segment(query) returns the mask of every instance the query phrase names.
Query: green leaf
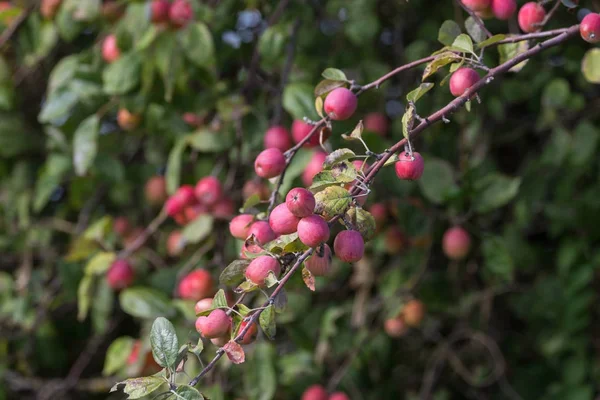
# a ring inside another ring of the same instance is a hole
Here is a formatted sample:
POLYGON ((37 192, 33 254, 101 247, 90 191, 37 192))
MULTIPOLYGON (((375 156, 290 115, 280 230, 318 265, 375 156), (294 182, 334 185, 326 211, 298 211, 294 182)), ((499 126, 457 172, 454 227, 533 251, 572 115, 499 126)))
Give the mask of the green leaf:
POLYGON ((218 152, 230 149, 233 145, 233 143, 231 135, 225 132, 214 132, 207 129, 201 129, 188 136, 187 139, 189 144, 193 149, 204 152, 218 152))
POLYGON ((242 283, 235 289, 236 294, 237 293, 250 292, 258 289, 259 287, 255 284, 249 281, 246 281, 242 283))
POLYGON ((421 83, 419 87, 408 93, 406 97, 407 101, 411 101, 411 102, 415 103, 434 86, 434 83, 421 83))
POLYGON ((318 173, 313 177, 313 182, 309 189, 314 192, 319 191, 329 186, 353 182, 357 177, 357 172, 353 165, 347 162, 343 162, 336 164, 329 170, 325 170, 318 173))
POLYGON ((356 154, 351 150, 346 148, 342 148, 334 151, 327 155, 324 162, 323 167, 326 169, 330 169, 333 165, 346 160, 356 157, 356 154))
POLYGON ((55 23, 61 38, 68 42, 73 41, 85 27, 83 23, 75 19, 74 16, 77 6, 76 2, 70 1, 72 2, 65 2, 65 4, 59 8, 58 12, 55 18, 55 23))
POLYGON ((215 308, 228 308, 228 303, 223 289, 219 289, 219 290, 215 295, 212 302, 212 307, 215 308))
POLYGON ((189 351, 199 357, 203 350, 204 349, 203 342, 202 338, 199 338, 197 343, 195 346, 191 347, 189 347, 189 351))
POLYGON ((332 68, 328 68, 323 71, 322 76, 326 79, 336 81, 347 81, 347 78, 344 72, 338 69, 332 68))
POLYGON ((261 198, 259 194, 253 194, 245 201, 241 209, 242 211, 240 212, 245 212, 252 208, 261 203, 261 198))
POLYGON ((142 56, 138 53, 132 52, 123 55, 116 61, 108 66, 103 72, 103 84, 104 90, 107 94, 114 95, 124 94, 130 91, 139 85, 143 60, 142 56))
POLYGON ((330 186, 315 195, 316 204, 315 213, 321 214, 325 219, 329 219, 338 214, 344 213, 350 206, 352 202, 352 198, 347 190, 338 186, 330 186))
POLYGON ((211 234, 213 225, 214 217, 209 215, 204 214, 199 216, 191 222, 186 225, 182 232, 182 236, 186 241, 186 243, 194 244, 200 242, 206 238, 211 234))
POLYGON ((127 360, 133 348, 134 343, 134 339, 125 335, 124 337, 120 337, 113 341, 106 352, 106 355, 102 374, 105 376, 109 376, 114 374, 122 368, 126 366, 127 360))
POLYGON ((188 142, 187 137, 179 139, 175 144, 171 150, 168 158, 165 179, 166 177, 167 191, 169 194, 173 194, 179 186, 180 181, 181 167, 183 154, 187 146, 188 142))
POLYGON ((79 66, 79 55, 75 54, 66 57, 59 61, 50 74, 48 85, 48 95, 50 96, 60 88, 66 87, 73 78, 74 78, 79 66))
POLYGON ((72 107, 78 102, 78 98, 75 92, 65 90, 61 90, 53 94, 46 100, 38 117, 39 123, 50 123, 55 120, 65 117, 70 112, 72 107))
POLYGON ((516 197, 521 183, 521 178, 512 178, 499 174, 492 174, 487 176, 475 184, 476 195, 472 199, 475 210, 479 213, 485 213, 503 206, 516 197))
MULTIPOLYGON (((352 207, 345 213, 345 218, 351 225, 346 228, 359 231, 364 238, 365 242, 370 240, 374 237, 376 230, 376 223, 374 217, 367 211, 362 208, 356 207, 352 207)), ((346 224, 344 221, 344 226, 346 224)))
POLYGON ((196 65, 211 70, 215 64, 215 54, 213 38, 211 32, 203 22, 196 22, 189 25, 179 33, 184 54, 196 65))
POLYGON ((313 120, 317 119, 317 114, 314 106, 313 89, 311 85, 303 83, 291 83, 286 86, 283 93, 283 108, 296 119, 303 119, 305 116, 313 120))
POLYGON ((509 250, 503 238, 498 236, 487 238, 482 242, 482 251, 484 259, 484 275, 488 277, 488 280, 495 281, 499 280, 505 282, 509 282, 512 280, 514 271, 514 263, 509 250))
POLYGON ((83 234, 83 238, 91 240, 95 240, 100 241, 104 239, 107 234, 111 231, 112 227, 112 218, 106 214, 105 216, 96 221, 92 224, 85 230, 83 234))
POLYGON ((506 38, 506 34, 496 34, 489 38, 479 43, 478 43, 477 47, 481 49, 482 48, 490 46, 506 38))
POLYGON ((35 212, 39 212, 47 203, 50 197, 56 188, 61 182, 63 178, 71 169, 71 162, 70 158, 64 155, 51 153, 48 157, 36 184, 33 206, 35 212))
POLYGON ((582 72, 584 77, 588 82, 596 84, 600 84, 600 48, 592 48, 586 52, 582 60, 581 67, 582 72))
POLYGON ((474 54, 473 49, 473 43, 471 38, 466 34, 461 34, 456 37, 456 38, 450 47, 451 51, 452 50, 469 53, 474 54))
POLYGON ((569 158, 572 164, 578 166, 583 166, 592 162, 597 149, 600 133, 594 124, 587 120, 582 120, 577 126, 573 134, 569 158))
POLYGON ((450 20, 446 20, 442 25, 439 30, 438 35, 438 41, 443 44, 447 46, 452 45, 457 36, 461 35, 461 30, 459 25, 454 21, 450 20))
POLYGON ((177 400, 204 400, 204 398, 196 388, 186 385, 179 385, 175 392, 177 400))
POLYGON ((124 384, 125 386, 123 389, 124 393, 129 395, 128 399, 139 399, 148 395, 153 392, 166 382, 164 379, 156 376, 150 376, 146 377, 132 378, 115 384, 111 389, 110 392, 114 392, 117 391, 119 386, 124 384))
POLYGON ((113 262, 116 258, 116 254, 112 252, 100 252, 90 259, 90 261, 86 264, 85 269, 85 275, 103 275, 110 267, 113 262))
POLYGON ((275 311, 274 306, 270 305, 263 310, 259 317, 259 323, 265 334, 269 339, 273 340, 276 333, 275 311))
POLYGON ((76 174, 80 176, 85 175, 88 169, 93 163, 97 153, 97 144, 100 122, 98 117, 94 114, 83 121, 78 127, 74 134, 73 143, 73 162, 76 174))
POLYGON ((473 17, 469 16, 465 22, 465 27, 467 32, 472 38, 476 43, 482 42, 486 40, 487 36, 485 32, 475 20, 473 17))
MULTIPOLYGON (((498 51, 500 56, 499 61, 500 63, 504 63, 511 59, 528 50, 529 46, 527 41, 522 41, 515 43, 507 43, 498 45, 498 51)), ((514 72, 518 72, 527 64, 528 60, 525 60, 511 68, 509 71, 514 72)), ((507 35, 507 38, 513 36, 511 35, 507 35)))
POLYGON ((244 274, 246 269, 250 262, 250 260, 240 259, 232 262, 224 269, 220 275, 219 280, 222 285, 230 286, 234 286, 240 283, 244 278, 244 274))
POLYGON ((258 50, 262 60, 268 63, 275 63, 279 60, 283 53, 288 36, 286 26, 278 25, 269 26, 261 35, 258 42, 258 50))
POLYGON ((135 317, 146 319, 150 319, 162 316, 169 316, 173 315, 175 310, 172 307, 168 298, 159 290, 142 287, 132 287, 124 290, 120 293, 119 298, 121 308, 127 313, 135 317))
POLYGON ((424 71, 422 76, 422 80, 424 80, 432 75, 440 69, 448 64, 453 63, 459 60, 462 60, 460 56, 452 52, 443 52, 437 56, 434 60, 427 64, 424 71))
POLYGON ((545 87, 542 96, 542 103, 545 107, 556 108, 566 107, 571 93, 569 82, 565 79, 561 78, 555 78, 548 83, 545 87))
POLYGON ((153 322, 150 334, 150 342, 154 359, 160 366, 165 368, 174 369, 174 365, 178 355, 179 345, 178 339, 174 327, 170 321, 163 317, 159 317, 153 322))
POLYGON ((326 96, 330 92, 337 88, 344 87, 348 87, 347 82, 342 80, 333 80, 325 79, 318 83, 314 90, 314 95, 318 98, 326 96))
POLYGON ((78 313, 77 318, 80 322, 86 319, 89 309, 91 301, 94 281, 94 277, 90 275, 85 275, 79 284, 78 289, 78 301, 77 299, 78 313))
POLYGON ((454 173, 451 165, 444 160, 428 157, 425 162, 423 175, 418 181, 418 183, 424 196, 430 201, 437 204, 442 204, 450 197, 459 190, 454 180, 454 173))

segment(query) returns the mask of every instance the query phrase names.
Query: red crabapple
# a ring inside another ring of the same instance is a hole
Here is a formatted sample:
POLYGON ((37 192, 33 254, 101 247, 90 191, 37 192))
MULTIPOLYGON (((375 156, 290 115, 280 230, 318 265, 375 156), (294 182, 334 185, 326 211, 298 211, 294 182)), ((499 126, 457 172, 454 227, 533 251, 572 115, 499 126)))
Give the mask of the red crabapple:
POLYGON ((175 230, 170 233, 167 239, 166 248, 167 246, 167 253, 172 257, 177 257, 182 253, 185 246, 185 240, 183 239, 181 231, 175 230))
POLYGON ((214 290, 214 283, 212 277, 209 272, 204 269, 197 269, 184 276, 182 280, 179 282, 178 289, 179 297, 184 298, 182 299, 197 301, 212 295, 214 290))
POLYGON ((583 19, 580 24, 580 33, 582 38, 587 42, 595 44, 600 42, 600 14, 592 13, 588 13, 583 19))
POLYGON ((328 400, 328 394, 324 387, 318 384, 316 384, 308 387, 304 392, 300 400, 328 400))
MULTIPOLYGON (((252 324, 248 330, 239 342, 239 343, 244 345, 252 343, 256 338, 258 334, 258 328, 256 323, 252 323, 252 324)), ((240 326, 238 331, 238 335, 241 333, 250 322, 248 321, 241 321, 240 326)))
POLYGON ((388 131, 389 125, 388 121, 385 115, 381 113, 377 112, 372 112, 365 115, 363 123, 366 130, 371 131, 381 136, 386 136, 388 131))
POLYGON ((161 23, 168 22, 169 18, 169 13, 171 5, 169 0, 152 0, 151 6, 151 21, 154 23, 161 23))
POLYGON ((315 276, 324 276, 328 274, 331 270, 332 258, 332 253, 330 247, 325 243, 322 248, 317 249, 305 262, 305 266, 310 273, 315 276))
POLYGON ((170 8, 169 13, 169 18, 172 25, 177 28, 181 28, 187 25, 194 17, 194 13, 191 5, 188 0, 174 0, 170 8))
POLYGON ((279 235, 283 235, 290 234, 296 232, 297 228, 300 218, 292 214, 285 203, 281 203, 273 209, 269 217, 269 224, 274 232, 279 235))
POLYGON ((314 209, 316 204, 314 196, 311 192, 306 189, 302 188, 292 188, 286 196, 286 203, 287 207, 292 214, 300 218, 308 216, 314 213, 314 209))
POLYGON ((468 8, 473 11, 482 11, 486 9, 490 4, 490 0, 462 0, 462 3, 468 8))
POLYGON ((184 225, 194 220, 201 215, 207 214, 208 210, 208 209, 205 205, 201 204, 194 204, 184 208, 183 214, 184 216, 184 222, 180 225, 184 225))
POLYGON ((249 198, 254 195, 258 196, 260 200, 268 200, 270 196, 270 189, 265 183, 258 180, 250 180, 245 183, 242 189, 242 195, 245 201, 249 198))
POLYGON ((349 396, 343 392, 338 391, 333 393, 329 396, 328 400, 350 400, 349 396))
POLYGON ((384 329, 387 335, 393 338, 397 338, 402 336, 406 333, 408 329, 407 325, 402 317, 398 317, 394 318, 390 318, 384 321, 384 329))
POLYGON ((493 14, 497 19, 502 20, 506 20, 510 19, 517 9, 517 5, 515 0, 492 0, 490 8, 493 14))
POLYGON ((250 226, 254 220, 254 216, 249 214, 242 214, 235 217, 230 221, 229 228, 231 235, 236 238, 240 239, 245 240, 249 235, 250 226))
POLYGON ((182 185, 182 186, 178 188, 175 194, 180 198, 184 206, 184 207, 196 204, 197 203, 194 191, 194 188, 190 185, 182 185))
POLYGON ((534 2, 528 2, 521 7, 518 13, 518 23, 520 27, 524 32, 529 33, 535 32, 540 30, 542 28, 538 25, 544 20, 546 16, 546 12, 543 6, 538 3, 534 2))
POLYGON ((196 314, 198 314, 208 310, 212 309, 212 303, 213 299, 209 297, 208 297, 198 301, 195 305, 194 309, 196 314))
POLYGON ((261 152, 257 157, 255 161, 255 171, 257 175, 263 178, 272 178, 281 174, 285 168, 286 164, 286 158, 280 150, 276 148, 270 148, 261 152))
POLYGON ((255 221, 250 227, 248 231, 248 236, 254 235, 257 241, 263 245, 276 239, 277 235, 272 229, 267 221, 255 221))
POLYGON ((265 286, 265 281, 271 272, 276 276, 280 274, 281 270, 280 264, 278 260, 270 256, 260 256, 251 261, 245 271, 245 275, 248 280, 255 284, 259 286, 265 286))
POLYGON ((182 116, 183 121, 187 124, 193 127, 199 127, 204 123, 203 118, 202 118, 198 115, 192 112, 184 112, 182 116))
POLYGON ((196 185, 194 191, 195 196, 198 202, 207 206, 211 206, 215 204, 220 200, 223 195, 223 187, 220 181, 216 177, 212 176, 208 176, 199 180, 196 185))
POLYGON ((124 260, 116 259, 111 265, 107 272, 106 278, 109 285, 112 289, 117 290, 123 289, 129 286, 133 283, 135 272, 130 263, 124 260))
POLYGON ((165 203, 165 211, 169 216, 174 217, 182 212, 187 207, 195 204, 196 200, 193 187, 190 185, 183 185, 171 196, 167 200, 165 203))
POLYGON ((122 108, 118 110, 117 118, 117 122, 120 128, 126 131, 131 131, 135 129, 140 125, 141 121, 141 115, 139 114, 133 113, 126 109, 122 108))
POLYGON ((161 205, 165 202, 167 198, 166 183, 164 176, 157 175, 149 178, 145 185, 145 197, 148 203, 152 205, 161 205))
POLYGON ((469 251, 471 244, 471 240, 468 232, 461 227, 456 226, 447 230, 444 234, 442 242, 443 250, 447 257, 453 260, 459 260, 465 258, 469 251))
POLYGON ((480 79, 479 74, 475 70, 466 67, 462 67, 455 71, 450 78, 449 83, 450 92, 456 97, 461 96, 480 79))
MULTIPOLYGON (((305 122, 301 120, 294 120, 292 124, 292 136, 295 143, 297 144, 305 138, 313 130, 314 126, 305 122)), ((311 137, 303 146, 305 148, 315 147, 318 146, 323 142, 323 143, 328 139, 331 134, 331 130, 328 128, 321 128, 321 132, 317 131, 311 137)))
POLYGON ((212 215, 216 218, 224 219, 228 219, 235 214, 236 210, 235 208, 235 204, 231 198, 227 197, 223 197, 217 204, 213 205, 211 209, 212 215))
POLYGON ((345 262, 355 262, 361 260, 364 254, 364 240, 358 231, 350 230, 344 230, 339 233, 334 240, 334 251, 336 256, 345 262))
POLYGON ((111 63, 119 59, 121 54, 117 42, 117 37, 113 34, 109 34, 104 40, 102 46, 102 57, 107 63, 111 63))
POLYGON ((327 96, 324 103, 324 109, 326 114, 330 116, 334 120, 345 120, 351 117, 356 110, 358 102, 356 95, 346 88, 341 87, 333 90, 327 96))
POLYGON ((420 325, 425 313, 425 308, 422 302, 418 300, 410 300, 404 307, 402 311, 402 316, 404 321, 407 325, 411 327, 415 327, 420 325))
POLYGON ((313 154, 311 159, 307 165, 302 175, 302 181, 305 186, 311 186, 314 176, 323 170, 323 164, 327 155, 323 151, 318 151, 313 154))
POLYGON ((42 0, 40 6, 40 14, 46 19, 52 19, 56 14, 62 2, 62 0, 42 0))
POLYGON ((131 229, 131 225, 127 217, 121 216, 116 218, 115 218, 113 222, 113 230, 117 235, 121 236, 125 236, 131 229))
POLYGON ((424 170, 424 161, 421 155, 417 152, 413 152, 414 159, 412 159, 408 152, 401 152, 399 155, 398 160, 395 164, 395 170, 398 177, 403 180, 415 180, 419 179, 422 175, 424 170))
POLYGON ((328 240, 330 235, 330 230, 326 221, 321 216, 314 214, 309 216, 302 218, 298 224, 297 230, 300 241, 307 246, 311 247, 315 247, 328 240))
POLYGON ((273 126, 268 129, 265 134, 264 139, 264 148, 276 148, 283 152, 287 150, 292 147, 292 141, 290 135, 288 131, 285 127, 281 126, 273 126))
POLYGON ((215 309, 207 316, 201 316, 197 318, 195 325, 197 331, 203 336, 208 339, 217 338, 226 335, 231 326, 232 319, 223 309, 215 309))

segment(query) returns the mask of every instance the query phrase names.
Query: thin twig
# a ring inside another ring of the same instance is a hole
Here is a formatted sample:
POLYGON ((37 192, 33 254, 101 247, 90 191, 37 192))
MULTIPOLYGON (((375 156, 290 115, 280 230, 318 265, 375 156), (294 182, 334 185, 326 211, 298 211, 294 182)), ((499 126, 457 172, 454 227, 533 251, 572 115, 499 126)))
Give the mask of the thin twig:
POLYGON ((544 38, 558 35, 566 32, 570 28, 561 28, 557 29, 539 32, 519 35, 512 36, 490 44, 483 47, 486 48, 492 46, 509 43, 514 43, 528 40, 533 39, 544 38))
POLYGON ((473 19, 477 24, 485 33, 488 38, 492 37, 493 36, 490 31, 486 28, 484 23, 480 17, 466 6, 465 6, 461 0, 455 0, 473 19))
POLYGON ((374 81, 368 84, 363 86, 358 90, 356 94, 357 96, 368 90, 373 88, 377 88, 384 82, 390 79, 401 72, 408 70, 420 65, 434 60, 437 56, 430 56, 408 63, 397 68, 388 73, 374 81))

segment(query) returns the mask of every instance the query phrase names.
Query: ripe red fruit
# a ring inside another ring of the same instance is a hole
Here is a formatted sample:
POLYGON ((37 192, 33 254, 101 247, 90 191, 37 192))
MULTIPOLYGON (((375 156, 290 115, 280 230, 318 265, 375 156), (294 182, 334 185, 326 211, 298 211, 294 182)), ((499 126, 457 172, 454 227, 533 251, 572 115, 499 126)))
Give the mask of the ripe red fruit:
POLYGON ((127 217, 121 216, 116 218, 115 218, 113 222, 113 230, 117 235, 121 236, 125 236, 131 229, 131 225, 127 217))
POLYGON ((211 309, 212 307, 212 303, 213 299, 209 297, 208 297, 198 301, 195 305, 194 309, 196 314, 198 314, 211 309))
POLYGON ((453 260, 459 260, 464 258, 469 252, 471 244, 471 240, 468 232, 461 227, 456 226, 447 230, 444 234, 442 242, 443 250, 447 257, 453 260))
POLYGON ((242 190, 242 195, 245 200, 256 194, 260 200, 268 200, 270 196, 270 190, 268 186, 263 182, 256 180, 250 180, 245 183, 242 190))
POLYGON ((214 283, 212 277, 209 272, 203 269, 197 269, 184 276, 182 280, 179 282, 178 289, 178 293, 181 298, 188 300, 198 301, 199 300, 212 295, 214 290, 214 283))
POLYGON ((386 251, 390 254, 396 254, 401 252, 407 248, 409 244, 409 241, 406 235, 398 227, 392 226, 385 233, 385 239, 386 251))
POLYGON ((276 239, 277 235, 272 229, 267 221, 255 221, 250 227, 248 231, 248 236, 254 235, 256 239, 263 245, 271 241, 276 239))
POLYGON ((290 212, 294 215, 301 218, 308 216, 314 213, 314 209, 316 204, 314 196, 311 192, 306 189, 302 188, 292 188, 286 196, 286 205, 290 212))
POLYGON ((245 274, 246 278, 253 283, 259 286, 265 286, 265 282, 271 271, 276 276, 280 274, 281 268, 279 261, 274 258, 270 256, 259 256, 250 263, 246 269, 245 274))
POLYGON ((296 232, 297 228, 300 218, 292 214, 285 203, 281 203, 273 209, 269 217, 269 224, 274 232, 279 235, 283 235, 290 234, 296 232))
POLYGON ((163 23, 169 21, 169 13, 171 5, 169 0, 153 0, 151 4, 151 21, 154 23, 163 23))
POLYGON ((580 24, 580 34, 584 40, 590 43, 600 43, 600 14, 591 13, 586 15, 583 19, 580 24))
MULTIPOLYGON (((258 334, 258 328, 256 323, 252 323, 252 324, 248 330, 239 342, 241 344, 246 345, 252 343, 256 338, 258 334)), ((248 321, 241 321, 240 326, 238 331, 238 335, 241 333, 250 322, 248 321)))
POLYGON ((450 92, 456 97, 460 96, 464 94, 466 90, 473 86, 480 78, 478 73, 474 70, 470 68, 464 67, 454 72, 450 78, 449 83, 450 92))
POLYGON ((418 300, 410 300, 404 307, 402 311, 402 316, 404 321, 407 325, 411 327, 415 327, 420 325, 425 313, 425 308, 422 302, 418 300))
POLYGON ((473 11, 482 11, 486 9, 490 4, 490 0, 462 0, 462 3, 468 8, 473 11))
POLYGON ((330 116, 334 120, 345 120, 351 117, 356 110, 358 102, 356 95, 346 88, 341 87, 333 90, 327 96, 324 103, 324 109, 326 114, 330 116))
POLYGON ((302 218, 298 224, 297 230, 300 241, 307 246, 312 247, 316 247, 330 238, 330 230, 326 221, 318 215, 313 214, 309 216, 302 218))
POLYGON ((109 285, 112 289, 117 290, 123 289, 129 286, 133 283, 134 277, 134 270, 131 265, 127 261, 118 259, 113 262, 107 272, 106 278, 109 285))
POLYGON ((170 8, 169 13, 169 18, 172 25, 177 28, 181 28, 187 25, 191 21, 193 20, 194 16, 193 10, 191 4, 186 0, 174 0, 170 8))
POLYGON ((364 254, 364 241, 361 234, 357 231, 351 230, 347 230, 339 232, 334 241, 334 251, 337 257, 346 262, 355 262, 361 260, 364 254))
POLYGON ((122 108, 118 110, 117 118, 117 122, 121 129, 127 131, 131 131, 135 129, 140 125, 141 121, 141 115, 139 114, 133 113, 126 109, 122 108))
POLYGON ((314 153, 311 159, 307 165, 302 175, 302 181, 305 186, 311 186, 312 182, 315 175, 323 170, 323 164, 327 155, 323 152, 319 151, 314 153))
POLYGON ((146 183, 145 188, 145 196, 148 203, 152 205, 162 205, 166 201, 167 197, 166 184, 166 179, 162 176, 159 175, 151 177, 146 183))
POLYGON ((185 246, 185 241, 182 236, 181 231, 175 230, 170 233, 167 239, 166 248, 167 246, 167 253, 172 257, 177 257, 182 253, 185 246))
POLYGON ((384 323, 384 329, 387 335, 393 338, 397 338, 403 336, 407 332, 408 328, 407 324, 405 322, 402 317, 398 317, 394 318, 387 319, 384 323))
POLYGON ((236 210, 235 209, 235 205, 232 199, 228 197, 223 197, 220 201, 211 208, 211 212, 215 218, 228 219, 235 214, 236 210))
POLYGON ((328 274, 331 270, 332 258, 332 253, 330 247, 325 243, 322 248, 317 249, 305 262, 305 266, 310 273, 315 276, 324 276, 328 274))
POLYGON ((113 34, 109 34, 104 40, 102 46, 102 57, 107 63, 111 63, 119 59, 121 54, 117 42, 117 37, 113 34))
POLYGON ((228 316, 224 310, 220 309, 215 309, 207 316, 201 316, 197 318, 195 325, 197 331, 204 337, 209 339, 221 337, 227 334, 231 326, 232 318, 228 316))
POLYGON ((223 188, 221 183, 216 177, 212 176, 208 176, 199 180, 196 185, 194 191, 196 199, 202 204, 207 206, 211 206, 215 204, 220 200, 223 195, 223 188))
POLYGON ((518 22, 520 27, 524 32, 529 33, 540 31, 541 27, 537 25, 544 21, 546 16, 546 12, 543 6, 535 2, 528 2, 522 6, 518 13, 518 22))
MULTIPOLYGON (((298 143, 308 135, 309 135, 312 130, 315 127, 301 120, 294 120, 292 124, 292 135, 293 139, 296 144, 298 143)), ((324 143, 329 137, 331 134, 331 130, 324 128, 319 132, 315 132, 307 142, 302 146, 305 148, 315 147, 320 145, 321 141, 324 143)))
POLYGON ((506 20, 510 19, 517 9, 517 5, 515 0, 492 0, 490 8, 495 17, 500 20, 506 20))
POLYGON ((381 136, 386 136, 389 126, 388 120, 384 114, 377 112, 371 112, 373 113, 368 113, 365 117, 363 121, 364 127, 366 130, 371 131, 381 136))
POLYGON ((273 126, 268 129, 265 134, 264 139, 264 148, 276 148, 284 152, 292 147, 292 141, 290 135, 288 131, 285 127, 281 126, 273 126))
POLYGON ((42 0, 41 4, 40 5, 40 12, 42 16, 46 19, 52 19, 56 14, 62 2, 62 0, 42 0))
POLYGON ((203 123, 203 119, 199 116, 196 114, 192 112, 187 112, 182 115, 182 118, 186 124, 187 124, 194 127, 198 127, 202 125, 203 123))
POLYGON ((184 185, 177 189, 177 190, 172 196, 168 198, 165 204, 165 209, 168 215, 173 217, 178 214, 180 214, 186 207, 196 204, 196 198, 194 192, 194 188, 190 185, 184 185))
POLYGON ((347 394, 338 391, 333 393, 329 396, 328 400, 350 400, 349 396, 347 394))
POLYGON ((413 152, 414 159, 412 159, 408 152, 403 152, 399 154, 398 160, 395 164, 395 170, 397 175, 400 179, 407 180, 415 180, 419 179, 422 175, 424 170, 424 161, 421 155, 417 152, 413 152))
POLYGON ((316 385, 309 386, 304 392, 302 396, 301 400, 328 400, 328 394, 324 387, 318 384, 314 384, 316 385))
POLYGON ((254 220, 254 216, 249 214, 242 214, 235 217, 230 221, 229 228, 231 235, 236 238, 244 240, 249 236, 249 232, 250 226, 254 220))
POLYGON ((370 206, 369 211, 375 220, 378 229, 382 227, 387 221, 389 217, 386 204, 382 202, 376 203, 370 206))
POLYGON ((184 208, 182 221, 178 221, 176 217, 176 222, 181 225, 185 225, 190 222, 196 219, 198 216, 206 214, 208 212, 208 208, 202 204, 193 204, 195 205, 188 206, 184 208))
POLYGON ((257 157, 255 161, 255 171, 257 175, 263 178, 272 178, 281 174, 285 168, 286 164, 286 159, 281 150, 274 148, 270 148, 261 152, 257 157))

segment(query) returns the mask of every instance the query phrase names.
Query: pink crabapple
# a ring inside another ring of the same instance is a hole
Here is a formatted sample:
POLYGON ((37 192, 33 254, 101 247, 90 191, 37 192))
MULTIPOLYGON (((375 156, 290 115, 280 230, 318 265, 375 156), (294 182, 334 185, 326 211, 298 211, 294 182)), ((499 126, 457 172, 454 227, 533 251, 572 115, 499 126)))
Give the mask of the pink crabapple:
POLYGON ((586 41, 593 44, 600 43, 600 14, 592 13, 588 13, 583 19, 580 24, 580 33, 582 38, 586 41))
POLYGON ((169 0, 152 0, 150 7, 151 21, 158 24, 168 22, 169 20, 169 13, 171 5, 169 0))
POLYGON ((213 299, 209 297, 197 301, 194 308, 196 314, 198 314, 208 310, 212 309, 212 303, 213 299))
POLYGON ((389 128, 389 124, 387 118, 383 113, 377 112, 372 112, 365 115, 363 122, 365 129, 373 132, 381 136, 386 136, 389 128))
POLYGON ((298 224, 297 230, 300 241, 307 246, 311 247, 315 247, 328 240, 330 236, 330 230, 326 221, 321 216, 314 214, 309 216, 302 218, 298 224))
POLYGON ((359 261, 364 256, 364 240, 362 236, 358 231, 350 230, 344 230, 337 234, 334 240, 334 251, 336 256, 342 261, 351 263, 359 261))
POLYGON ((328 394, 325 388, 322 385, 316 384, 308 387, 304 392, 300 400, 328 400, 328 394))
POLYGON ((250 226, 254 220, 254 216, 249 214, 242 214, 237 216, 236 216, 230 221, 229 225, 229 229, 232 236, 238 239, 245 240, 249 235, 250 226))
POLYGON ((236 210, 235 208, 235 204, 231 198, 227 197, 222 197, 218 203, 213 205, 210 210, 212 214, 215 218, 224 219, 228 219, 235 214, 236 210))
POLYGON ((251 262, 246 269, 245 274, 246 278, 253 283, 259 286, 265 286, 267 278, 271 272, 277 277, 281 271, 281 266, 278 260, 270 256, 260 256, 251 261, 251 262))
POLYGON ((167 198, 166 181, 164 176, 159 175, 149 178, 145 185, 144 191, 146 200, 150 205, 161 205, 165 202, 167 198))
POLYGON ((413 152, 413 159, 408 152, 401 152, 398 157, 398 160, 395 164, 395 168, 396 174, 400 179, 405 180, 415 180, 419 179, 422 175, 424 170, 424 161, 421 155, 417 152, 413 152))
POLYGON ((443 250, 446 256, 453 260, 460 260, 465 258, 469 251, 471 246, 471 241, 470 236, 466 230, 459 226, 454 226, 446 231, 443 236, 442 243, 443 250))
POLYGON ((517 5, 515 0, 492 0, 490 8, 493 14, 497 19, 502 20, 508 20, 513 16, 517 9, 517 5))
POLYGON ((267 221, 255 221, 250 227, 248 231, 248 236, 254 235, 257 241, 263 245, 276 239, 277 235, 272 229, 267 221))
POLYGON ((119 59, 121 55, 120 49, 118 48, 117 39, 114 34, 109 34, 104 40, 102 44, 102 57, 107 63, 111 63, 119 59))
POLYGON ((166 243, 167 251, 168 255, 172 257, 176 257, 182 254, 185 245, 185 240, 183 239, 181 231, 175 230, 170 233, 167 239, 167 245, 166 243))
POLYGON ((232 319, 223 309, 215 309, 207 316, 201 316, 197 318, 195 325, 197 331, 205 338, 210 339, 221 337, 227 334, 231 326, 232 319))
POLYGON ((316 204, 315 197, 311 192, 306 189, 302 188, 292 188, 286 196, 286 201, 285 203, 290 212, 294 215, 301 218, 313 214, 316 204))
POLYGON ((312 184, 314 176, 323 170, 323 164, 327 155, 327 154, 321 151, 316 151, 313 155, 311 159, 307 165, 302 175, 302 181, 304 185, 308 187, 312 184))
POLYGON ((108 284, 112 289, 117 290, 123 289, 130 286, 134 282, 135 272, 131 265, 128 261, 120 259, 116 259, 111 265, 107 272, 106 277, 108 284))
MULTIPOLYGON (((248 330, 244 335, 242 338, 239 343, 243 345, 252 344, 250 343, 254 342, 258 334, 258 328, 256 323, 252 323, 252 324, 248 330)), ((238 335, 241 333, 250 322, 251 321, 242 321, 239 326, 238 335)))
POLYGON ((258 176, 269 179, 280 175, 286 167, 286 159, 281 150, 274 148, 268 148, 270 149, 263 150, 257 157, 255 161, 255 171, 258 176))
POLYGON ((292 147, 292 142, 290 134, 286 128, 282 126, 271 126, 266 132, 264 138, 264 148, 276 148, 283 152, 287 150, 292 147))
POLYGON ((407 324, 405 322, 402 317, 398 317, 394 318, 390 318, 385 320, 384 325, 384 330, 388 336, 394 338, 398 338, 402 336, 407 332, 408 328, 407 324))
POLYGON ((223 194, 223 187, 220 181, 216 177, 212 176, 208 176, 199 180, 196 185, 194 191, 196 199, 202 204, 209 206, 213 206, 222 198, 223 194))
POLYGON ((307 269, 312 275, 317 276, 325 276, 329 273, 331 269, 332 259, 332 255, 331 248, 325 243, 322 248, 316 249, 314 253, 305 261, 305 265, 307 269))
MULTIPOLYGON (((292 124, 292 136, 295 143, 297 144, 310 134, 314 127, 314 126, 305 122, 301 120, 294 120, 292 124)), ((305 148, 318 147, 323 141, 323 143, 328 139, 331 134, 331 130, 328 128, 321 128, 321 130, 314 133, 311 137, 303 146, 305 148)))
POLYGON ((300 218, 291 213, 286 204, 287 203, 281 203, 272 210, 269 216, 269 224, 274 232, 279 235, 283 235, 290 234, 296 232, 297 228, 300 218))
POLYGON ((326 114, 330 116, 331 119, 336 120, 345 120, 351 117, 356 110, 358 103, 356 95, 346 88, 342 87, 335 89, 328 94, 324 102, 324 109, 326 114))
POLYGON ((457 97, 461 96, 480 79, 479 75, 474 69, 463 67, 455 71, 450 78, 449 83, 450 92, 451 92, 453 96, 457 97))
POLYGON ((191 5, 188 0, 175 0, 171 5, 169 12, 169 19, 172 26, 176 28, 181 28, 185 26, 194 19, 194 13, 191 5))
POLYGON ((424 317, 425 311, 425 307, 423 303, 419 300, 413 299, 408 302, 404 307, 402 311, 402 316, 405 323, 410 327, 416 327, 420 325, 424 317))
POLYGON ((179 297, 183 299, 197 301, 212 295, 214 291, 214 282, 210 273, 204 269, 197 269, 184 276, 179 283, 178 290, 179 297))
POLYGON ((543 22, 546 16, 546 12, 543 6, 538 3, 534 2, 528 2, 521 7, 518 13, 518 23, 521 30, 527 33, 532 33, 541 30, 539 24, 543 22))
POLYGON ((472 11, 482 11, 486 9, 490 6, 490 0, 462 0, 462 3, 468 8, 472 11))

